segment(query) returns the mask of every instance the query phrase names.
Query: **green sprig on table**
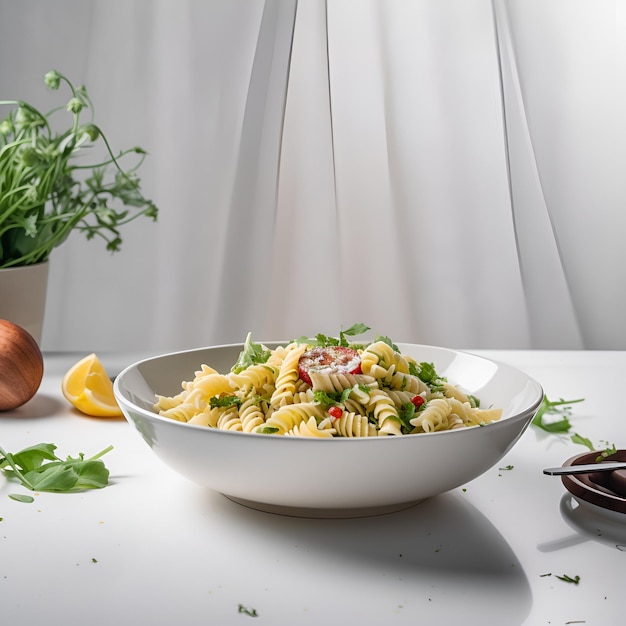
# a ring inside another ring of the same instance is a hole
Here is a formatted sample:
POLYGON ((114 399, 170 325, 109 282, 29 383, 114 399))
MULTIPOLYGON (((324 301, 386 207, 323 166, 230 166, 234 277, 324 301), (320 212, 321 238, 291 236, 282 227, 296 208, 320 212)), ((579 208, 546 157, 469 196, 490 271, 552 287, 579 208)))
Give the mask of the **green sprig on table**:
MULTIPOLYGON (((107 486, 109 478, 109 471, 100 458, 112 450, 114 446, 109 446, 98 453, 88 458, 81 452, 76 458, 69 456, 65 459, 58 457, 55 452, 57 446, 50 443, 41 443, 11 454, 0 447, 0 468, 7 477, 19 481, 23 486, 32 491, 65 493, 82 491, 90 489, 98 489, 107 486)), ((11 495, 13 499, 21 501, 32 501, 29 496, 11 495)))

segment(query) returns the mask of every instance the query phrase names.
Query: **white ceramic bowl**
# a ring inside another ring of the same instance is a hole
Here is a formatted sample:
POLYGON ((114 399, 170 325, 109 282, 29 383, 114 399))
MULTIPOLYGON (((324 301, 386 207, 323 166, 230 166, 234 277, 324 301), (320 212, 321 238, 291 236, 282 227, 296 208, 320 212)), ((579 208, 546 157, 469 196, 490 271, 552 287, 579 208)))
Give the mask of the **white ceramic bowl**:
MULTIPOLYGON (((503 408, 503 418, 486 426, 423 434, 369 438, 301 438, 234 432, 187 424, 162 417, 152 410, 156 395, 173 396, 181 391, 181 382, 191 380, 203 362, 223 373, 228 372, 243 348, 240 344, 190 350, 149 358, 129 366, 116 377, 114 385, 115 396, 128 421, 133 424, 154 453, 171 468, 192 481, 217 491, 242 504, 266 511, 317 517, 347 517, 382 513, 401 509, 469 482, 495 465, 511 448, 529 425, 543 398, 543 390, 537 382, 513 367, 468 353, 426 345, 398 344, 400 351, 418 360, 434 363, 437 373, 480 399, 482 407, 494 406, 503 408)), ((265 343, 271 348, 278 343, 265 343)))

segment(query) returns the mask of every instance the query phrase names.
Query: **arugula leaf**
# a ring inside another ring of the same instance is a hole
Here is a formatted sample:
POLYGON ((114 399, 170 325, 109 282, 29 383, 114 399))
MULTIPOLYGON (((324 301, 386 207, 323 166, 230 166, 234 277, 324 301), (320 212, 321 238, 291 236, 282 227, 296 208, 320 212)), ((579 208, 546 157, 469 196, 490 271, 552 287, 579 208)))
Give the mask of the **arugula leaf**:
POLYGON ((407 402, 402 405, 398 410, 398 414, 402 427, 402 432, 406 434, 412 431, 414 427, 410 422, 410 421, 414 416, 417 409, 412 402, 407 402))
POLYGON ((565 400, 562 398, 556 401, 550 401, 546 395, 544 397, 538 411, 532 421, 533 425, 548 432, 556 433, 561 432, 568 432, 571 428, 571 424, 568 418, 572 410, 570 405, 584 401, 584 398, 572 400, 565 400), (548 421, 544 421, 544 416, 549 414, 562 416, 560 420, 548 421))
POLYGON ((586 446, 589 450, 593 451, 595 448, 593 444, 589 439, 582 436, 575 432, 571 437, 571 441, 574 443, 579 444, 586 446))
POLYGON ((429 386, 430 390, 434 392, 443 391, 443 383, 447 380, 445 377, 441 377, 436 371, 433 363, 422 362, 417 365, 417 377, 429 386))
MULTIPOLYGON (((47 443, 42 443, 24 449, 14 454, 6 452, 0 447, 0 469, 10 478, 18 480, 23 486, 32 491, 59 492, 74 492, 104 487, 108 484, 109 472, 100 458, 114 448, 110 446, 86 460, 82 452, 75 458, 69 456, 64 460, 55 455, 56 445, 47 443)), ((22 496, 21 501, 26 501, 27 496, 22 496)))
POLYGON ((435 369, 434 364, 425 362, 420 362, 418 369, 418 376, 423 382, 428 383, 433 383, 440 379, 435 369))
POLYGON ((399 353, 401 351, 400 350, 397 345, 393 343, 389 337, 385 336, 376 335, 374 339, 375 342, 379 341, 384 343, 391 347, 394 351, 399 353))
POLYGON ((470 405, 474 408, 480 408, 480 399, 475 396, 471 394, 467 394, 470 402, 470 405))
POLYGON ((319 333, 313 339, 305 336, 301 336, 293 341, 300 343, 307 343, 317 347, 326 347, 337 346, 346 347, 355 346, 346 338, 360 335, 371 329, 366 325, 361 323, 356 323, 345 330, 341 330, 338 338, 329 336, 319 333))
POLYGON ((215 396, 210 398, 209 403, 211 408, 227 407, 234 406, 240 406, 242 401, 238 396, 234 395, 225 395, 223 396, 215 396))
POLYGON ((344 331, 340 331, 340 345, 347 347, 350 343, 346 339, 347 336, 357 336, 366 333, 371 328, 366 325, 362 323, 353 324, 353 325, 344 331))
POLYGON ((231 369, 232 372, 236 374, 240 373, 245 370, 250 366, 256 364, 265 364, 271 355, 271 351, 267 350, 263 345, 251 342, 251 332, 249 332, 246 338, 243 349, 240 353, 237 361, 231 369))

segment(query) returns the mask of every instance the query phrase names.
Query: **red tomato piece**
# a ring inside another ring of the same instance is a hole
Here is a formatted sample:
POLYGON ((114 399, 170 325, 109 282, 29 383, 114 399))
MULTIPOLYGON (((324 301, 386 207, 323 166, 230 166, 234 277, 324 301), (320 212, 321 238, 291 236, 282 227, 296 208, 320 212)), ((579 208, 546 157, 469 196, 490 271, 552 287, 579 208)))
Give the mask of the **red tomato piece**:
POLYGON ((306 352, 300 357, 298 367, 299 375, 302 380, 311 386, 311 379, 309 375, 310 371, 332 374, 357 374, 361 373, 361 361, 359 353, 355 350, 351 348, 340 346, 331 346, 327 347, 316 347, 306 352))
POLYGON ((335 405, 328 408, 328 414, 334 419, 339 419, 343 416, 343 411, 340 407, 335 405))
POLYGON ((411 400, 412 403, 417 409, 425 403, 425 401, 423 397, 419 395, 415 395, 411 400))

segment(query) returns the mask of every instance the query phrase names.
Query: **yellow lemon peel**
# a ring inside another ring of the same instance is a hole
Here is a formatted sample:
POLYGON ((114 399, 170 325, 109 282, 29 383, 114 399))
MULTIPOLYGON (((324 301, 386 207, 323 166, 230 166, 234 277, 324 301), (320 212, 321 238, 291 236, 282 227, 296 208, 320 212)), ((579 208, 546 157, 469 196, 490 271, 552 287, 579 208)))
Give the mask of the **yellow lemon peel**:
POLYGON ((65 398, 77 409, 86 415, 98 417, 119 417, 123 415, 115 399, 112 382, 98 357, 93 352, 79 361, 68 370, 62 380, 62 392, 65 398))

